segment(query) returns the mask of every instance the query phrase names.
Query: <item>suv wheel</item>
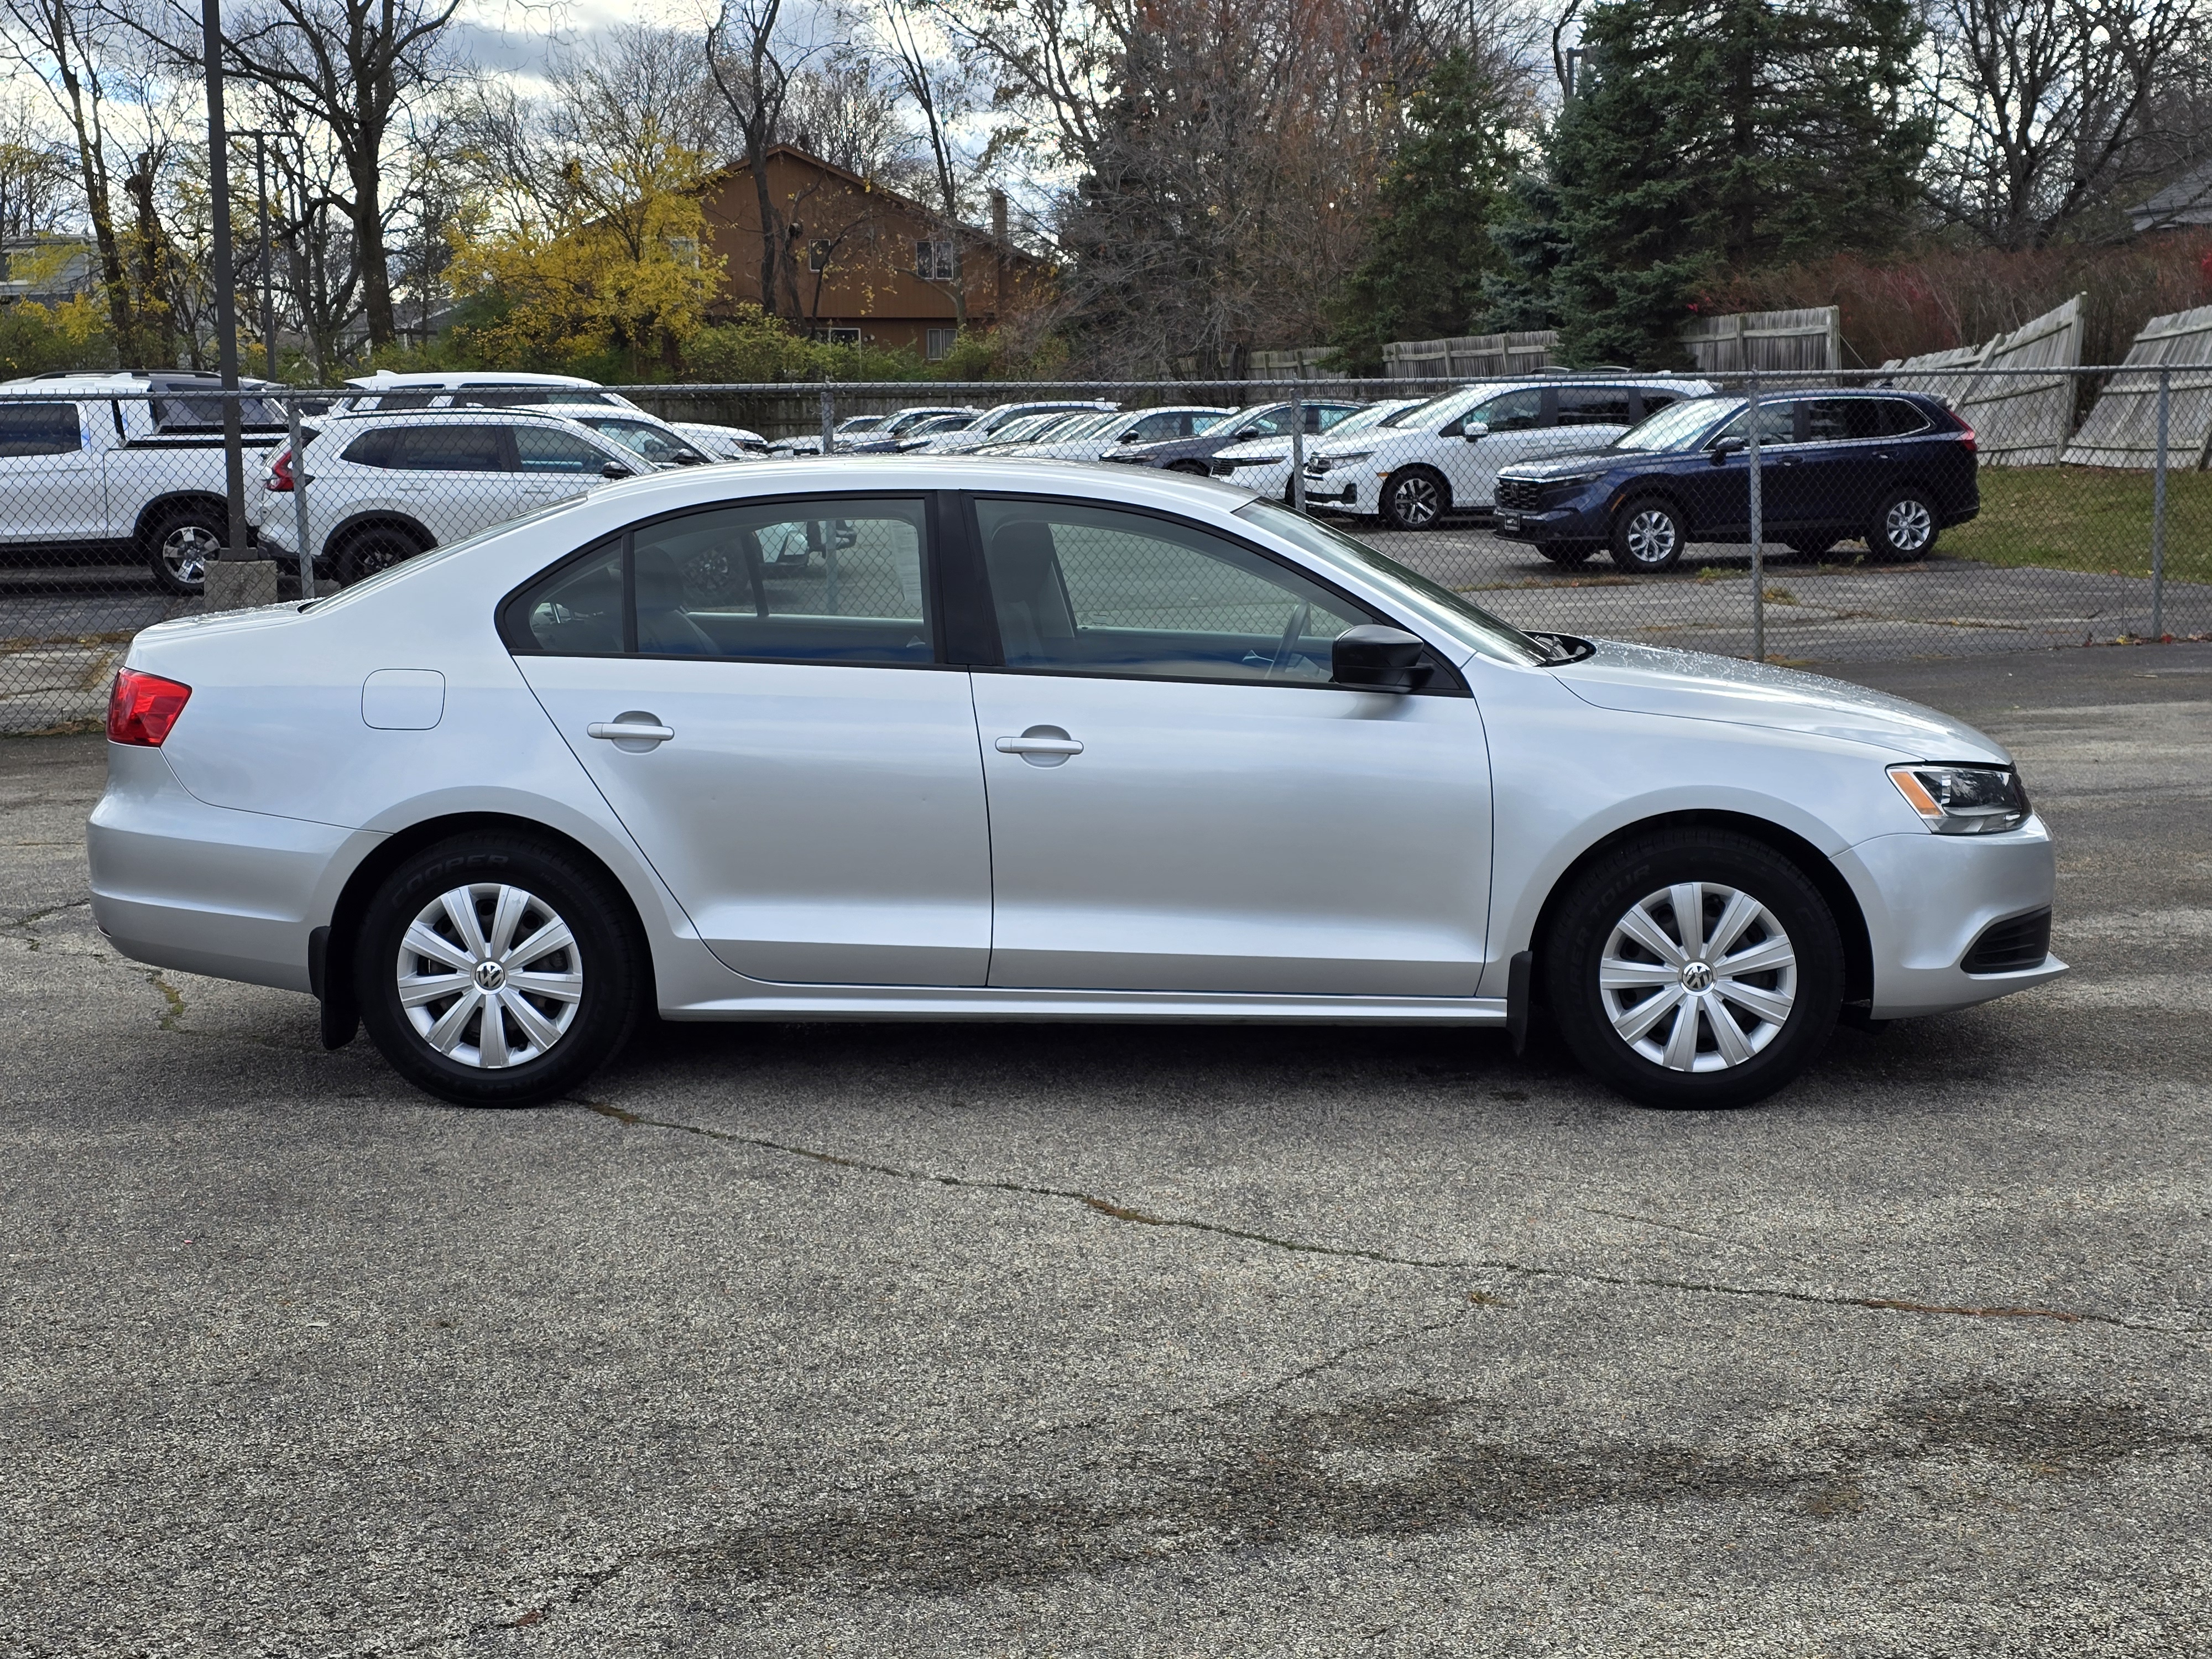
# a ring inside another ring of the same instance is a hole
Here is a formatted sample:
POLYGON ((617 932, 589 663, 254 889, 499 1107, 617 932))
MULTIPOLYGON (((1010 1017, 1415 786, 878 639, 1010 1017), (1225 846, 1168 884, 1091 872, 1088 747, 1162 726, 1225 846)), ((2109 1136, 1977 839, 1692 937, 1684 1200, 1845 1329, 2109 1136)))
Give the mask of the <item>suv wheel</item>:
POLYGON ((1610 540, 1610 556, 1621 568, 1643 573, 1667 571, 1678 564, 1688 542, 1686 526, 1678 508, 1662 498, 1648 496, 1631 502, 1615 516, 1610 540))
POLYGON ((1844 961, 1836 923, 1818 890, 1795 865, 1764 843, 1721 830, 1688 830, 1654 833, 1619 847, 1575 883, 1542 946, 1548 1005, 1566 1045, 1588 1070, 1642 1104, 1664 1108, 1711 1109, 1747 1105, 1797 1078, 1823 1047, 1839 1014, 1844 961))
POLYGON ((1392 529, 1405 532, 1425 530, 1434 526, 1449 507, 1449 488, 1443 477, 1427 467, 1414 466, 1398 471, 1384 482, 1380 496, 1381 516, 1392 529))
POLYGON ((1866 538, 1870 554, 1880 560, 1906 561, 1923 557, 1933 548, 1939 530, 1936 507, 1924 491, 1913 486, 1890 492, 1876 510, 1866 538))
POLYGON ((1192 460, 1179 460, 1168 465, 1164 470, 1200 477, 1211 476, 1206 463, 1192 460))
POLYGON ((365 531, 349 541, 337 562, 339 581, 349 585, 410 559, 425 550, 422 542, 396 527, 381 526, 365 531))
POLYGON ((148 532, 149 567, 156 584, 167 593, 195 597, 204 592, 206 564, 219 556, 227 529, 213 508, 197 507, 176 509, 156 522, 148 532))
POLYGON ((367 909, 354 951, 352 986, 371 1039, 396 1072, 429 1093, 462 1105, 534 1105, 573 1090, 615 1053, 631 1030, 646 975, 643 943, 624 902, 605 878, 558 847, 517 835, 487 832, 457 837, 416 854, 386 877, 367 909))

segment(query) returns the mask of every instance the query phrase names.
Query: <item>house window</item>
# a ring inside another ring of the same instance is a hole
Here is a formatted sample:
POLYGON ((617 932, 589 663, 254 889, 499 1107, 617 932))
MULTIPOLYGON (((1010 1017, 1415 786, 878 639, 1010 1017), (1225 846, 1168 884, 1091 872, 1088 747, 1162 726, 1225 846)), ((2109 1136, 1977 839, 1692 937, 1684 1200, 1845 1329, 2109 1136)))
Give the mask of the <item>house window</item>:
POLYGON ((957 328, 930 328, 926 331, 925 349, 927 361, 940 362, 950 356, 957 343, 957 328))
POLYGON ((816 328, 812 332, 813 337, 817 342, 837 345, 859 345, 861 342, 861 330, 856 326, 848 327, 828 326, 816 328))
POLYGON ((831 245, 827 240, 817 240, 810 243, 808 255, 808 268, 811 273, 821 273, 829 267, 831 257, 831 245))
POLYGON ((700 264, 699 246, 697 238, 681 236, 671 236, 665 239, 672 261, 678 265, 689 269, 696 269, 700 264))
POLYGON ((915 271, 924 281, 949 282, 957 279, 957 255, 956 243, 951 239, 918 240, 915 244, 915 271))

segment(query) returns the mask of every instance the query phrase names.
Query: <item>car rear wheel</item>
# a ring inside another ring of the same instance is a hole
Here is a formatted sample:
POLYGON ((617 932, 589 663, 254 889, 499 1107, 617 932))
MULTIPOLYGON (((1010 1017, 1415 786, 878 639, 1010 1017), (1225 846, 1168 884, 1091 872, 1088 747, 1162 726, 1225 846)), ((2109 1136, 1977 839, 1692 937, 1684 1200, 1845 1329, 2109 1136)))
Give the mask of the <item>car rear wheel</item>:
POLYGON ((348 542, 337 561, 338 577, 343 583, 350 584, 414 557, 425 550, 422 541, 394 526, 381 526, 364 531, 348 542))
POLYGON ((1384 481, 1380 497, 1381 516, 1391 528, 1403 532, 1426 530, 1438 522, 1449 507, 1449 488, 1442 477, 1429 468, 1415 466, 1396 472, 1384 481))
POLYGON ((1640 1103, 1657 1108, 1715 1109, 1748 1105, 1797 1078, 1827 1042, 1840 1009, 1844 958, 1836 923, 1820 892, 1792 862, 1762 842, 1723 830, 1691 830, 1658 832, 1626 843, 1602 858, 1565 896, 1542 948, 1549 1009, 1569 1048, 1588 1070, 1640 1103))
POLYGON ((625 902, 605 877, 558 846, 515 835, 483 833, 450 839, 409 858, 381 882, 362 921, 352 963, 353 986, 369 1036, 395 1071, 428 1093, 464 1105, 520 1106, 538 1103, 572 1091, 615 1053, 630 1033, 647 977, 643 942, 625 902))
POLYGON ((1939 530, 1936 507, 1924 490, 1910 487, 1891 492, 1877 508, 1867 535, 1868 550, 1876 559, 1898 562, 1918 559, 1932 550, 1939 530))
POLYGON ((1668 570, 1678 564, 1688 541, 1686 528, 1678 508, 1662 498, 1648 496, 1628 503, 1614 518, 1610 542, 1611 558, 1623 569, 1648 574, 1668 570))
POLYGON ((212 507, 188 507, 173 511, 153 526, 148 533, 149 568, 157 585, 167 593, 182 596, 198 596, 204 591, 206 563, 220 556, 227 527, 212 507))
POLYGON ((1172 471, 1200 477, 1210 477, 1209 469, 1204 462, 1186 460, 1171 463, 1164 470, 1172 471))

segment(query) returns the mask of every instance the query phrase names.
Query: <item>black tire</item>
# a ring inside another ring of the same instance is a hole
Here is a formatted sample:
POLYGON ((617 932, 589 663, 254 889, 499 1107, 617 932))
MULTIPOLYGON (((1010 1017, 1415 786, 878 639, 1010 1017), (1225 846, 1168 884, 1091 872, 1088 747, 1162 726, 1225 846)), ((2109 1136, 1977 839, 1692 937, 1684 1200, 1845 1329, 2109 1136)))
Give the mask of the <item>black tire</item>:
POLYGON ((1649 495, 1629 501, 1614 515, 1609 541, 1611 560, 1622 569, 1642 574, 1654 574, 1672 569, 1679 564, 1689 542, 1687 525, 1678 507, 1663 497, 1649 495))
POLYGON ((1838 538, 1831 537, 1824 538, 1816 537, 1788 541, 1786 544, 1793 553, 1802 557, 1816 559, 1824 556, 1834 547, 1838 538))
POLYGON ((149 526, 143 538, 150 572, 161 590, 176 596, 198 596, 204 592, 205 561, 218 556, 228 532, 224 512, 211 506, 195 506, 171 509, 149 526))
POLYGON ((1939 532, 1940 519, 1935 502, 1925 490, 1913 485, 1893 490, 1881 501, 1868 527, 1866 540, 1870 557, 1881 562, 1905 562, 1922 558, 1933 550, 1939 532))
POLYGON ((1577 567, 1587 562, 1597 550, 1586 545, 1572 544, 1543 544, 1538 550, 1547 561, 1565 568, 1577 567))
POLYGON ((1416 465, 1402 469, 1384 480, 1378 503, 1381 517, 1391 529, 1404 532, 1426 530, 1437 525, 1450 507, 1449 485, 1441 474, 1428 467, 1416 465))
POLYGON ((419 852, 399 865, 381 882, 363 917, 351 963, 352 988, 370 1037, 396 1073, 428 1093, 464 1106, 511 1107, 535 1105, 572 1091, 617 1051, 633 1030, 650 977, 645 942, 628 902, 607 876, 568 849, 520 834, 493 831, 460 836, 419 852), (447 895, 465 893, 483 950, 475 949, 440 906, 447 895), (422 999, 412 1015, 402 999, 403 970, 423 990, 433 978, 455 980, 456 994, 422 999), (419 921, 455 955, 445 960, 410 949, 403 969, 402 948, 419 921), (553 922, 564 923, 573 944, 531 951, 530 940, 553 922), (487 1043, 485 988, 501 991, 499 1032, 487 1043), (521 893, 529 902, 511 918, 501 914, 503 894, 521 893), (454 972, 435 976, 422 972, 443 960, 454 972), (494 956, 504 920, 508 953, 494 956), (507 981, 509 972, 532 976, 527 986, 507 981), (521 1012, 526 1005, 537 1018, 535 1029, 521 1012), (448 1017, 458 1022, 435 1040, 448 1017), (463 957, 477 965, 464 973, 463 957))
POLYGON ((425 542, 398 526, 384 526, 369 528, 348 539, 335 562, 339 580, 349 585, 410 559, 427 550, 425 542))
POLYGON ((1540 947, 1548 1008, 1570 1051, 1593 1074, 1641 1104, 1662 1109, 1728 1109, 1765 1098, 1798 1077, 1824 1048, 1839 1013, 1844 962, 1836 923, 1819 890, 1794 863, 1759 841, 1724 830, 1686 829, 1656 832, 1613 848, 1575 880, 1540 947), (1685 884, 1699 884, 1699 939, 1709 941, 1739 895, 1757 912, 1738 927, 1717 964, 1702 951, 1680 967, 1639 941, 1626 928, 1635 911, 1681 955, 1682 934, 1670 896, 1685 884), (1612 975, 1647 969, 1650 988, 1602 984, 1600 969, 1609 946, 1620 951, 1612 975), (1794 957, 1786 968, 1759 972, 1754 952, 1776 945, 1794 957), (1635 1030, 1638 1014, 1665 997, 1668 1003, 1640 1035, 1635 1030), (1721 1018, 1734 1024, 1736 1056, 1723 1047, 1721 1018), (1746 971, 1725 971, 1730 960, 1744 961, 1746 971))
POLYGON ((1206 463, 1194 460, 1180 460, 1168 464, 1164 470, 1200 477, 1210 477, 1210 470, 1206 463))

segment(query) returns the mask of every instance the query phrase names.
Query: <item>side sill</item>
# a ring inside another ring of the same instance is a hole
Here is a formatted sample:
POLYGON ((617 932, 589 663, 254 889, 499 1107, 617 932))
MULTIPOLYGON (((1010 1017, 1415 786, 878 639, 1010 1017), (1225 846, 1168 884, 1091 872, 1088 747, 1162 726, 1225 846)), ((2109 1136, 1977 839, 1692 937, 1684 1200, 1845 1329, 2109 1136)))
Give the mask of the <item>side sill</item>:
POLYGON ((1248 997, 1214 994, 1056 991, 973 988, 822 988, 799 992, 720 998, 661 1009, 661 1017, 672 1020, 830 1020, 1181 1022, 1506 1026, 1509 1013, 1504 999, 1340 997, 1306 996, 1248 997))

